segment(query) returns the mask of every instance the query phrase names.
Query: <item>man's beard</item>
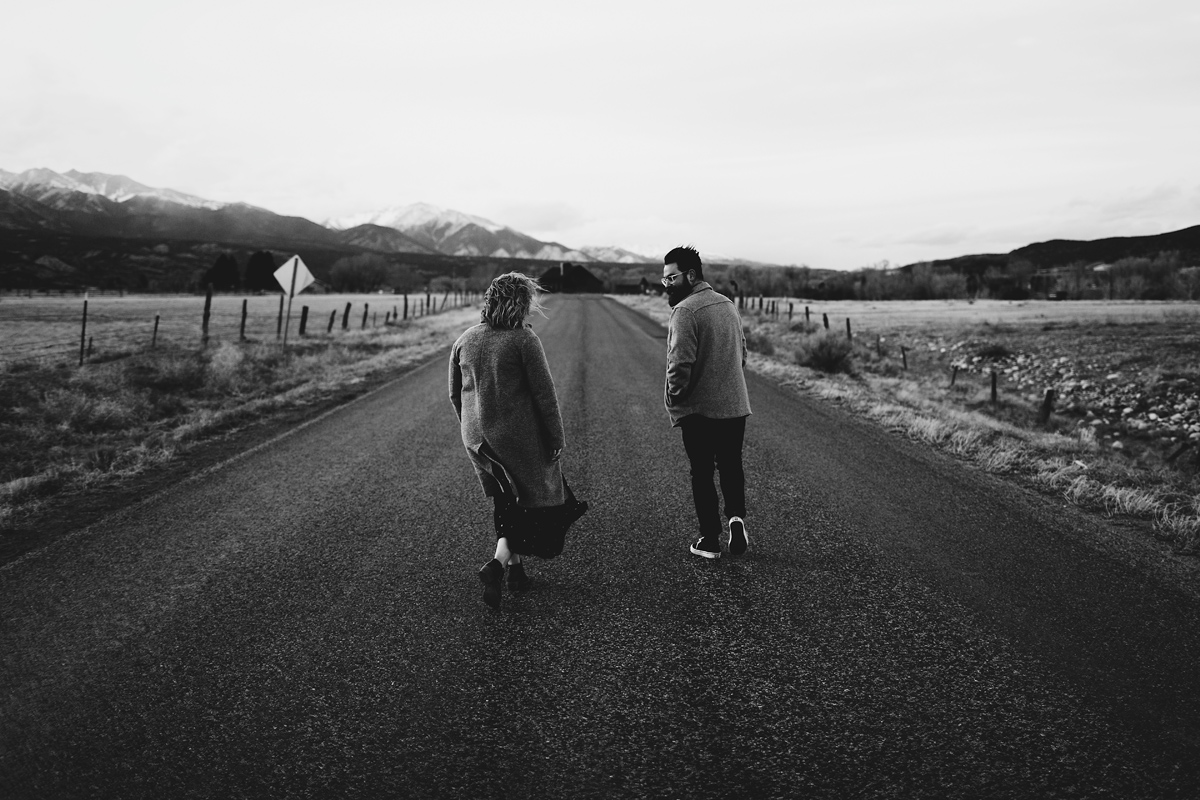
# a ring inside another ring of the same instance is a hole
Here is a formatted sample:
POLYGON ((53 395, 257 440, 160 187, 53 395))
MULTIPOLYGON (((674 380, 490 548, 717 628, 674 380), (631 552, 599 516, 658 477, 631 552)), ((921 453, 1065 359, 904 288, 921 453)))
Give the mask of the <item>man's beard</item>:
POLYGON ((673 307, 690 295, 693 289, 693 285, 689 284, 686 277, 677 284, 666 287, 666 294, 670 306, 673 307))

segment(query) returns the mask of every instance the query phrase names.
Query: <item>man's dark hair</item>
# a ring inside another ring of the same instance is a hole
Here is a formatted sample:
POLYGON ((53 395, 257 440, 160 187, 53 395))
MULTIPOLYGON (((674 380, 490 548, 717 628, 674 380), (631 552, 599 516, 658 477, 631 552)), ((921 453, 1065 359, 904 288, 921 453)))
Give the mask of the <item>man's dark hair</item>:
POLYGON ((683 274, 691 270, 695 271, 697 280, 703 280, 703 264, 699 253, 693 246, 689 245, 675 248, 668 252, 664 258, 664 265, 673 263, 677 265, 683 274))

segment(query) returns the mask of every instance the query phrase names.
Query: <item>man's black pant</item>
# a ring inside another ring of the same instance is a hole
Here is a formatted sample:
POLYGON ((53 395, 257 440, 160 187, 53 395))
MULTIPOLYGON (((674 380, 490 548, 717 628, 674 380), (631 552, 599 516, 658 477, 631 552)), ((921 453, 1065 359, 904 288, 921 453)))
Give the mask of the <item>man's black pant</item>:
POLYGON ((719 538, 723 528, 719 511, 719 502, 713 479, 714 465, 718 472, 726 517, 744 517, 746 513, 742 454, 746 417, 711 419, 694 413, 681 420, 684 446, 690 462, 692 491, 702 537, 719 538))

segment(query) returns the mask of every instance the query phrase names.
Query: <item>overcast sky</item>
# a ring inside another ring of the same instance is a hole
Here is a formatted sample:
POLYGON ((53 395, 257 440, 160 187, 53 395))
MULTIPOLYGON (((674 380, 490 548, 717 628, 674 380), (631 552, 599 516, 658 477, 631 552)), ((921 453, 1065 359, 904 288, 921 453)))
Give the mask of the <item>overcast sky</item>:
POLYGON ((919 0, 604 2, 395 2, 42 0, 7 4, 0 47, 0 168, 113 173, 215 200, 239 201, 315 220, 422 201, 481 216, 566 246, 619 245, 656 255, 687 241, 706 253, 838 269, 1008 250, 1037 240, 1159 233, 1200 223, 1200 2, 1190 1, 919 0))

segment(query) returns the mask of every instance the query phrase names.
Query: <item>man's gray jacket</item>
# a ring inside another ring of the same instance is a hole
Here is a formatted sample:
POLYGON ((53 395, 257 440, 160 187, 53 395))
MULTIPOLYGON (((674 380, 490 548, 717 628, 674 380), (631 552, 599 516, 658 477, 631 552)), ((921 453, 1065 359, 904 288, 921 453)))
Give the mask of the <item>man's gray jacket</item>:
POLYGON ((751 414, 745 378, 746 345, 740 315, 732 302, 703 281, 698 281, 690 294, 674 307, 668 325, 668 345, 665 392, 665 405, 673 424, 677 426, 684 417, 694 414, 716 419, 743 417, 751 414))

